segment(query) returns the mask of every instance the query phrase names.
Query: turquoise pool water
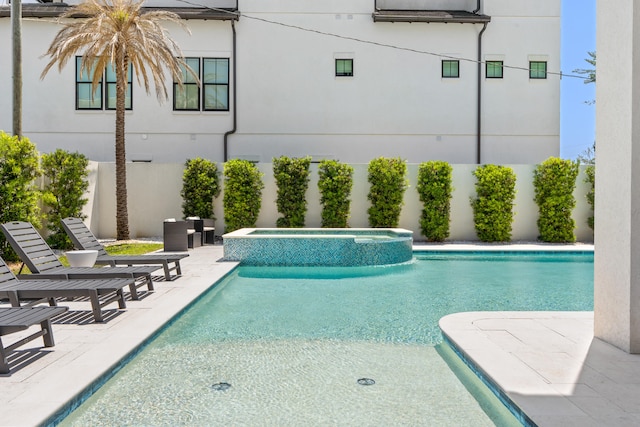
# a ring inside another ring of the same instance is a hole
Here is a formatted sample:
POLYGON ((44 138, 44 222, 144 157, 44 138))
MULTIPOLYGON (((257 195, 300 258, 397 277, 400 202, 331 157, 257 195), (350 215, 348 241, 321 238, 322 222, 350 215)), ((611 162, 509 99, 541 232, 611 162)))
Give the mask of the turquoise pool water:
POLYGON ((209 292, 64 422, 70 425, 354 425, 513 425, 517 423, 440 342, 443 341, 436 322, 444 315, 464 311, 507 310, 593 310, 593 254, 516 255, 512 254, 416 254, 414 262, 395 266, 352 268, 240 267, 209 292), (370 386, 359 385, 356 380, 370 377, 377 382, 370 386))

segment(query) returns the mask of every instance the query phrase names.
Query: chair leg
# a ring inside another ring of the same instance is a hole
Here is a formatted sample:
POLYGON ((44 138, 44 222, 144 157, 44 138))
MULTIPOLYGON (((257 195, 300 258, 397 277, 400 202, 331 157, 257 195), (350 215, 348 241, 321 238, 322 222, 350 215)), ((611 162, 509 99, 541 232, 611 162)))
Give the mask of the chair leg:
POLYGON ((43 332, 43 336, 44 346, 47 347, 52 347, 55 345, 53 336, 51 323, 51 319, 50 318, 41 322, 41 327, 43 332))
POLYGON ((0 338, 0 374, 7 374, 11 371, 9 371, 9 367, 7 359, 7 353, 2 343, 1 336, 0 338))
POLYGON ((97 290, 92 290, 89 294, 90 299, 92 308, 93 315, 96 322, 102 322, 104 321, 101 308, 97 290))

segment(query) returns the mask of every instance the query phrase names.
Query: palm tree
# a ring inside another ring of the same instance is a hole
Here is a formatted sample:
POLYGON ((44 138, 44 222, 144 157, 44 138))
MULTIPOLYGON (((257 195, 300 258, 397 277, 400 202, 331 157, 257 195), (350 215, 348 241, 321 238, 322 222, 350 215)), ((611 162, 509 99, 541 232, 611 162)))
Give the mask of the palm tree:
POLYGON ((46 53, 51 59, 41 74, 42 79, 56 62, 59 71, 79 52, 83 51, 80 73, 93 73, 92 88, 94 92, 98 88, 102 75, 107 66, 113 67, 116 77, 115 149, 116 171, 116 236, 119 241, 129 239, 126 178, 125 130, 125 100, 128 70, 132 66, 139 85, 143 81, 146 92, 150 92, 149 80, 153 78, 156 94, 160 103, 169 98, 165 82, 165 68, 169 71, 174 80, 181 83, 184 69, 196 77, 184 60, 180 48, 159 23, 163 21, 176 23, 190 33, 177 14, 166 11, 142 11, 143 0, 86 0, 59 16, 64 27, 58 32, 46 53), (68 20, 74 17, 79 19, 68 20))

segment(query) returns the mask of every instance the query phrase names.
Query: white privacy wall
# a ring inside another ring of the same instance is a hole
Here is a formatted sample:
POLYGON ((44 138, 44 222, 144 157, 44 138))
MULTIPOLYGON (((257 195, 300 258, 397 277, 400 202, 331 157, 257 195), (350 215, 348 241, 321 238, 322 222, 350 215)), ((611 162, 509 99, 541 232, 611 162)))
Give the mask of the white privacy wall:
MULTIPOLYGON (((134 163, 128 165, 129 222, 132 237, 157 237, 162 235, 162 221, 166 218, 182 218, 181 196, 183 164, 134 163)), ((90 202, 85 210, 89 217, 87 221, 93 232, 103 239, 115 237, 115 165, 111 163, 92 163, 91 186, 90 202)), ((476 241, 470 198, 475 196, 475 177, 471 174, 477 165, 452 165, 454 190, 451 205, 451 241, 476 241)), ((534 202, 533 175, 534 165, 511 165, 517 175, 515 209, 512 240, 517 241, 535 241, 537 237, 537 207, 534 202)), ((349 224, 353 228, 368 227, 367 210, 370 206, 368 198, 367 164, 354 164, 354 184, 352 192, 351 217, 349 224)), ((414 231, 414 240, 419 241, 426 239, 420 233, 419 220, 422 208, 416 189, 417 176, 419 164, 408 164, 410 187, 406 190, 399 227, 414 231)), ((275 202, 277 189, 273 178, 272 163, 259 163, 258 167, 264 175, 265 188, 262 194, 262 205, 257 227, 275 227, 278 214, 275 202)), ((577 206, 573 215, 576 221, 576 235, 580 242, 593 242, 593 234, 586 224, 591 212, 585 197, 589 187, 584 182, 584 170, 580 171, 575 192, 577 206)), ((321 213, 320 196, 317 187, 317 164, 312 164, 311 180, 306 195, 308 207, 305 227, 321 227, 321 213)), ((222 193, 214 202, 217 234, 224 234, 223 197, 222 193)))

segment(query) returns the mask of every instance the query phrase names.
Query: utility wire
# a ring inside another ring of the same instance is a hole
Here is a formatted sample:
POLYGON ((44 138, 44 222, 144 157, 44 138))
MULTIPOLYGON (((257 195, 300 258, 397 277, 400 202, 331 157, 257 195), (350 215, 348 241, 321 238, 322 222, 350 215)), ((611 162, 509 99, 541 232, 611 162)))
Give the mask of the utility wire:
MULTIPOLYGON (((359 43, 394 49, 414 53, 448 59, 456 60, 478 64, 484 64, 487 62, 473 59, 448 55, 417 49, 405 47, 363 39, 355 37, 347 36, 304 27, 249 15, 246 14, 208 6, 186 0, 177 0, 183 3, 243 18, 262 22, 287 28, 345 40, 353 41, 359 43)), ((546 71, 548 75, 556 75, 562 77, 575 78, 585 80, 589 77, 559 72, 546 71)), ((525 71, 529 72, 531 70, 526 67, 510 66, 503 63, 502 68, 525 71)))

